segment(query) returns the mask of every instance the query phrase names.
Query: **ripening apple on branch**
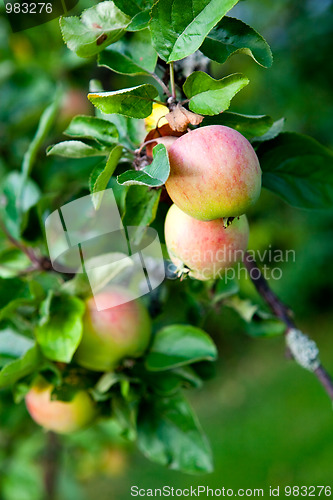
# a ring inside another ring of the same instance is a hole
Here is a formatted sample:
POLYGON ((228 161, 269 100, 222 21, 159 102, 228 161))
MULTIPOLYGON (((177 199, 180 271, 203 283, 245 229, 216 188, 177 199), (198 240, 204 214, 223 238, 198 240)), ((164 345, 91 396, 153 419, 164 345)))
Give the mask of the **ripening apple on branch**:
POLYGON ((29 413, 34 421, 46 429, 59 433, 67 434, 84 428, 93 423, 98 413, 96 405, 86 390, 80 390, 76 393, 71 401, 61 401, 52 399, 52 394, 53 386, 40 376, 39 376, 30 389, 25 398, 26 406, 29 413))
POLYGON ((86 310, 83 320, 83 334, 81 342, 75 355, 75 359, 78 364, 91 370, 100 371, 109 371, 117 367, 124 358, 135 358, 141 356, 147 348, 151 337, 151 320, 145 307, 138 300, 134 300, 130 292, 124 288, 118 287, 101 292, 98 296, 98 303, 105 306, 105 310, 97 310, 94 298, 89 298, 86 302, 86 310))
POLYGON ((223 219, 218 219, 211 221, 200 221, 182 212, 175 204, 169 209, 165 223, 165 239, 170 258, 180 272, 188 272, 189 276, 201 280, 207 280, 221 277, 225 271, 243 257, 247 247, 249 235, 249 226, 245 215, 235 219, 229 226, 225 228, 223 219))
POLYGON ((247 139, 237 131, 228 127, 219 125, 213 125, 196 129, 187 133, 173 142, 168 149, 170 165, 170 175, 165 185, 168 193, 173 202, 184 212, 194 218, 205 221, 229 217, 236 217, 244 214, 258 199, 261 189, 261 170, 257 156, 253 148, 247 139))

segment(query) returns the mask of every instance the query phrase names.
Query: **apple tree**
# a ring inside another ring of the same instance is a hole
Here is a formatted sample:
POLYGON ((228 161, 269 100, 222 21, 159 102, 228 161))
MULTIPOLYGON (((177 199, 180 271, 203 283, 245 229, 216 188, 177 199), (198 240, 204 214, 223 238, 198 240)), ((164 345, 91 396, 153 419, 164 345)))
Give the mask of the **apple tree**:
POLYGON ((320 210, 333 206, 333 156, 331 151, 307 135, 283 131, 284 118, 273 119, 268 115, 249 115, 228 111, 234 97, 250 83, 246 75, 237 72, 216 80, 210 73, 212 61, 221 65, 243 53, 263 68, 269 68, 274 60, 268 43, 255 29, 228 14, 238 0, 205 0, 201 2, 172 0, 116 1, 102 1, 79 15, 60 18, 60 29, 67 48, 81 58, 95 59, 102 78, 86 81, 87 98, 94 107, 95 115, 81 114, 74 117, 63 132, 67 138, 48 147, 44 158, 64 157, 81 164, 89 158, 89 172, 80 173, 81 188, 66 186, 62 192, 43 192, 33 178, 36 157, 41 153, 60 109, 59 94, 44 111, 35 134, 25 154, 21 171, 10 172, 1 183, 1 227, 8 245, 1 255, 0 335, 8 337, 8 348, 1 352, 0 388, 10 387, 16 404, 25 400, 30 415, 39 424, 54 432, 69 433, 99 422, 115 421, 122 436, 134 443, 147 458, 163 466, 190 474, 207 473, 214 467, 209 443, 185 395, 186 389, 201 387, 213 374, 218 349, 204 327, 204 317, 211 309, 231 308, 246 322, 250 335, 257 337, 284 336, 288 355, 302 367, 312 372, 333 401, 333 382, 322 365, 316 344, 298 328, 291 310, 277 297, 247 248, 251 224, 251 210, 264 188, 297 209, 320 210), (99 299, 110 301, 104 311, 97 310, 86 276, 73 270, 55 270, 46 244, 45 221, 54 210, 86 194, 94 198, 108 188, 114 191, 123 225, 137 228, 135 239, 138 245, 151 225, 160 234, 167 277, 160 286, 136 300, 125 289, 114 288, 99 299), (241 296, 238 279, 226 279, 228 271, 235 266, 242 266, 267 307, 262 307, 241 296), (133 77, 133 86, 115 90, 107 87, 110 75, 133 77))

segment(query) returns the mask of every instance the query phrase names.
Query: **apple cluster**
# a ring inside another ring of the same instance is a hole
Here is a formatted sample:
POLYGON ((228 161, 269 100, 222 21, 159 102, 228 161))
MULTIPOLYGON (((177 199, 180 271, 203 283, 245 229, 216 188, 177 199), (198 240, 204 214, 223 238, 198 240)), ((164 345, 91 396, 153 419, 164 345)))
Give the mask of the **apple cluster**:
MULTIPOLYGON (((256 154, 250 143, 237 131, 226 126, 214 125, 196 129, 178 137, 161 138, 167 147, 170 163, 170 175, 166 183, 167 192, 174 203, 169 209, 165 222, 165 239, 170 258, 181 273, 187 272, 191 277, 201 280, 215 279, 239 258, 239 252, 245 252, 248 243, 249 227, 245 213, 255 202, 259 196, 261 188, 261 171, 256 154)), ((98 304, 105 304, 105 310, 97 310, 94 298, 86 299, 82 339, 73 360, 78 365, 92 371, 108 372, 116 370, 126 358, 136 358, 142 356, 148 347, 151 337, 152 326, 148 311, 138 300, 134 300, 129 291, 118 287, 99 293, 98 304)), ((26 406, 33 419, 44 428, 61 433, 68 433, 81 429, 93 422, 98 415, 98 407, 87 390, 79 389, 70 401, 55 400, 52 395, 54 387, 39 375, 26 397, 26 406)))
MULTIPOLYGON (((125 358, 136 358, 142 356, 149 344, 152 330, 150 317, 147 310, 141 302, 134 300, 130 292, 122 288, 118 287, 100 293, 98 297, 98 305, 105 304, 106 310, 97 310, 94 298, 89 298, 86 302, 86 307, 83 319, 83 330, 82 339, 73 360, 78 365, 96 372, 108 372, 116 370, 125 358)), ((54 399, 52 395, 54 386, 43 378, 39 376, 27 394, 25 399, 27 408, 32 418, 40 425, 49 430, 59 433, 70 433, 90 425, 98 415, 98 408, 87 390, 78 390, 70 401, 62 401, 54 399)))
POLYGON ((220 125, 212 125, 195 129, 172 141, 171 145, 167 145, 170 164, 170 175, 165 185, 170 198, 174 203, 169 210, 165 222, 165 239, 169 255, 180 274, 187 273, 194 278, 201 280, 217 279, 244 254, 248 244, 249 228, 245 213, 258 199, 261 189, 261 171, 257 155, 248 140, 234 129, 220 125))

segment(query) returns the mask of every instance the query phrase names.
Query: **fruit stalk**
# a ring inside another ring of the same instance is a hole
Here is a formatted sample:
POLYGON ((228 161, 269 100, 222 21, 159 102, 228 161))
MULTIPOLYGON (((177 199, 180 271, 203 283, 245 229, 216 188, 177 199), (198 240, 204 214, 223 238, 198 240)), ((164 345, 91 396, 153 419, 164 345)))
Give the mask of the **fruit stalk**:
MULTIPOLYGON (((253 257, 246 253, 244 259, 244 264, 256 289, 276 317, 285 323, 286 327, 286 337, 290 331, 291 332, 297 330, 294 320, 292 318, 292 312, 277 296, 271 289, 268 284, 257 265, 253 257)), ((332 401, 333 401, 333 380, 321 363, 318 364, 312 371, 315 375, 332 401)), ((295 359, 295 357, 292 352, 288 348, 288 354, 295 359)))

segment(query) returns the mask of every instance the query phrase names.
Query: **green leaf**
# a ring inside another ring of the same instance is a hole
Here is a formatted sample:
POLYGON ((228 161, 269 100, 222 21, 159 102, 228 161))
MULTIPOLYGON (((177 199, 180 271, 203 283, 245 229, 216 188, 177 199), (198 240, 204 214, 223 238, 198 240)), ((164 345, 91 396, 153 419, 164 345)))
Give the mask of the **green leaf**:
POLYGON ((200 126, 215 125, 224 125, 233 128, 249 139, 256 138, 263 135, 270 130, 273 125, 273 121, 272 118, 266 115, 245 115, 226 111, 218 115, 205 117, 200 126))
POLYGON ((47 298, 41 305, 41 319, 39 324, 36 328, 36 338, 45 356, 51 360, 63 362, 67 363, 71 361, 72 357, 80 342, 82 334, 82 318, 85 308, 84 304, 80 299, 68 295, 54 296, 51 292, 47 298))
POLYGON ((31 265, 31 262, 27 255, 20 250, 16 248, 12 248, 6 250, 0 254, 0 277, 5 278, 10 278, 16 276, 31 265))
POLYGON ((237 294, 239 290, 239 285, 237 281, 232 279, 229 279, 226 281, 222 279, 218 280, 215 291, 213 301, 213 303, 216 303, 224 299, 233 295, 237 294))
POLYGON ((104 149, 100 149, 91 146, 81 141, 68 140, 70 141, 64 141, 49 147, 47 150, 47 156, 53 156, 55 155, 70 158, 78 158, 98 156, 105 156, 108 152, 104 149))
POLYGON ((6 328, 0 331, 0 354, 14 358, 22 357, 34 344, 33 340, 19 334, 10 328, 6 328))
POLYGON ((150 29, 152 34, 153 45, 161 58, 168 62, 180 60, 195 52, 201 45, 207 35, 211 30, 230 9, 236 4, 238 0, 203 0, 199 1, 191 0, 159 0, 153 7, 151 15, 150 29))
POLYGON ((24 155, 22 166, 22 183, 20 197, 24 195, 25 184, 35 162, 38 152, 48 135, 56 119, 61 103, 61 93, 58 88, 54 100, 43 112, 40 118, 37 130, 35 135, 28 148, 28 149, 24 155))
POLYGON ((29 304, 31 302, 32 298, 30 290, 28 283, 18 278, 12 278, 10 279, 0 279, 0 320, 8 317, 21 305, 29 304))
POLYGON ((270 337, 274 336, 283 335, 286 330, 286 326, 284 322, 273 316, 268 313, 261 311, 257 311, 255 316, 250 323, 246 323, 245 327, 247 334, 253 337, 270 337))
POLYGON ((130 149, 134 149, 140 145, 143 141, 147 133, 143 120, 139 120, 135 118, 132 118, 118 114, 105 114, 98 110, 95 111, 102 115, 104 119, 108 120, 116 125, 119 133, 119 142, 126 146, 130 149))
POLYGON ((26 216, 28 211, 37 203, 40 198, 41 194, 40 190, 36 183, 30 179, 25 180, 24 188, 22 191, 22 183, 23 175, 15 171, 8 174, 3 180, 0 186, 0 196, 2 200, 0 204, 0 217, 3 221, 8 231, 14 238, 19 239, 24 229, 27 218, 26 216), (22 194, 21 202, 19 206, 17 201, 21 192, 22 194))
POLYGON ((126 40, 125 38, 115 44, 107 50, 103 51, 100 55, 98 60, 99 66, 103 66, 108 68, 115 72, 122 74, 134 75, 145 74, 149 74, 154 72, 157 60, 157 54, 151 44, 151 37, 150 32, 146 29, 129 36, 126 40))
POLYGON ((108 159, 106 165, 101 166, 97 165, 94 170, 93 170, 89 179, 89 185, 90 191, 92 195, 92 201, 96 210, 99 208, 103 198, 104 190, 106 189, 111 177, 117 166, 122 154, 123 147, 120 145, 114 147, 111 151, 108 159))
POLYGON ((110 92, 92 93, 88 94, 88 97, 92 104, 102 111, 104 113, 109 114, 116 113, 134 118, 145 118, 151 114, 152 110, 153 100, 158 94, 157 88, 150 84, 145 84, 134 87, 110 92))
POLYGON ((139 31, 145 29, 149 26, 150 18, 150 10, 146 10, 146 11, 139 12, 139 13, 135 15, 131 22, 127 27, 127 31, 132 32, 139 31))
POLYGON ((133 241, 136 245, 140 241, 142 236, 145 231, 147 226, 151 224, 155 219, 158 207, 161 190, 151 189, 145 186, 130 186, 127 193, 125 203, 126 201, 125 215, 124 213, 123 222, 124 226, 136 226, 135 233, 131 233, 131 237, 133 241))
POLYGON ((150 350, 146 358, 146 369, 153 371, 162 371, 204 360, 215 360, 217 357, 217 350, 210 336, 200 329, 189 325, 170 325, 157 332, 155 336, 150 350))
POLYGON ((160 395, 167 396, 174 394, 179 391, 181 387, 194 387, 198 388, 202 386, 202 380, 190 366, 182 366, 171 371, 157 372, 150 372, 151 377, 148 380, 149 384, 153 389, 155 393, 160 395))
POLYGON ((194 413, 188 403, 181 394, 170 398, 156 398, 141 404, 138 419, 138 447, 147 458, 161 465, 190 474, 207 473, 212 471, 213 467, 211 450, 194 413))
POLYGON ((162 144, 157 144, 153 149, 153 159, 152 163, 148 165, 141 170, 129 170, 121 174, 117 178, 117 182, 121 185, 145 185, 151 187, 158 187, 163 186, 170 174, 170 166, 166 147, 162 144))
POLYGON ((291 205, 299 208, 310 209, 328 209, 332 207, 333 201, 333 153, 315 140, 305 135, 287 132, 281 134, 272 140, 264 142, 258 147, 257 152, 263 173, 263 186, 275 193, 291 205))
MULTIPOLYGON (((112 397, 111 402, 112 414, 120 428, 122 429, 122 436, 129 441, 135 441, 137 436, 136 429, 137 408, 137 404, 130 404, 123 398, 116 395, 112 397)), ((125 383, 125 380, 121 381, 125 383)))
POLYGON ((196 113, 210 115, 215 115, 220 113, 228 108, 233 97, 244 87, 249 83, 248 78, 240 74, 233 74, 219 80, 215 80, 206 73, 199 71, 191 74, 186 80, 183 87, 184 93, 189 99, 189 106, 190 110, 196 113))
POLYGON ((202 53, 211 59, 219 63, 223 63, 233 54, 240 53, 248 55, 254 59, 258 64, 267 68, 272 65, 273 59, 271 51, 269 46, 263 37, 251 27, 237 19, 229 17, 224 17, 217 26, 215 26, 205 39, 200 49, 202 53))
POLYGON ((244 321, 248 323, 252 320, 254 315, 258 313, 259 307, 258 305, 253 303, 248 299, 242 299, 237 296, 233 296, 224 301, 224 305, 235 310, 244 321))
POLYGON ((60 20, 60 25, 63 38, 69 49, 75 52, 79 57, 90 57, 98 53, 121 38, 125 32, 126 28, 131 21, 130 17, 121 12, 112 1, 104 1, 86 10, 82 14, 81 19, 77 17, 62 17, 60 20))
POLYGON ((25 353, 22 358, 16 360, 8 364, 1 370, 0 375, 0 388, 16 383, 20 379, 36 371, 40 366, 43 358, 37 346, 34 346, 25 353))
POLYGON ((258 143, 270 140, 278 136, 282 131, 284 127, 285 122, 285 118, 281 118, 273 123, 267 132, 266 132, 262 135, 251 138, 251 142, 256 143, 258 143))
POLYGON ((123 12, 129 16, 133 17, 140 13, 150 9, 152 6, 154 2, 154 0, 115 0, 114 2, 117 7, 123 12))
POLYGON ((104 145, 112 146, 117 143, 119 138, 116 126, 112 123, 106 120, 92 116, 86 116, 80 115, 73 118, 70 124, 64 133, 69 136, 95 140, 101 144, 104 145))

